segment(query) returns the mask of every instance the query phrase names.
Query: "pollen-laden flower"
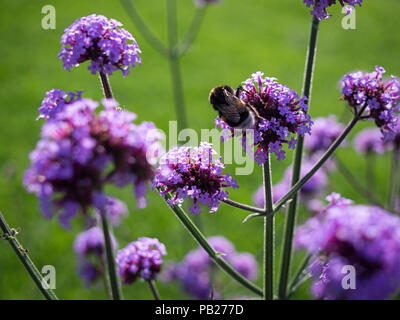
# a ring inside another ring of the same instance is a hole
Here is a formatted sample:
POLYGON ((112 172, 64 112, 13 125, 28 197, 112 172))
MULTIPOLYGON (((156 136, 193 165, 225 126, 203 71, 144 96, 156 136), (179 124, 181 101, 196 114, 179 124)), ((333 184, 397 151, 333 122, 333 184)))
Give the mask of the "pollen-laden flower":
MULTIPOLYGON (((259 116, 253 128, 253 137, 249 137, 247 130, 243 133, 242 143, 246 152, 252 154, 256 162, 260 165, 264 163, 270 153, 275 153, 279 161, 285 158, 285 152, 282 148, 285 143, 290 148, 295 149, 297 141, 292 135, 297 134, 301 136, 311 132, 312 121, 306 112, 308 107, 305 98, 299 98, 298 94, 284 85, 277 82, 275 78, 264 78, 262 72, 253 73, 250 78, 243 82, 244 86, 240 96, 242 100, 255 109, 259 116), (251 146, 255 147, 255 152, 251 146)), ((225 139, 230 134, 231 138, 236 131, 218 117, 216 121, 216 126, 225 129, 222 138, 225 139)))
POLYGON ((368 128, 359 132, 355 137, 353 141, 353 144, 356 151, 358 153, 361 155, 366 155, 375 153, 378 154, 382 154, 388 149, 388 143, 383 142, 382 135, 380 129, 376 128, 368 128))
MULTIPOLYGON (((203 300, 210 299, 211 295, 215 300, 221 297, 219 292, 212 283, 213 275, 217 270, 213 267, 213 262, 202 248, 198 248, 187 253, 181 262, 170 265, 163 275, 163 280, 166 282, 177 280, 185 291, 192 297, 196 299, 203 300)), ((210 244, 217 252, 221 253, 223 258, 227 260, 242 275, 250 280, 256 280, 258 276, 258 264, 253 255, 247 252, 237 252, 233 244, 228 240, 222 236, 214 236, 207 239, 210 244)))
POLYGON ((130 73, 130 67, 134 67, 142 62, 139 56, 141 52, 137 43, 133 36, 126 30, 120 27, 123 25, 118 21, 113 19, 109 19, 102 15, 93 14, 86 17, 82 17, 66 29, 61 39, 61 43, 62 47, 58 57, 62 59, 64 68, 69 70, 90 59, 91 63, 88 68, 92 73, 101 72, 111 75, 116 70, 121 70, 124 77, 130 73))
POLYGON ((204 7, 210 4, 215 4, 220 2, 223 0, 194 0, 195 3, 197 7, 203 8, 204 7))
POLYGON ((177 147, 172 149, 161 158, 160 163, 160 167, 156 170, 156 174, 153 183, 153 188, 160 188, 160 193, 164 195, 169 192, 174 196, 169 202, 170 206, 181 205, 184 200, 189 197, 193 200, 193 205, 190 209, 193 214, 201 213, 201 207, 199 203, 209 206, 211 212, 215 212, 219 207, 220 201, 227 199, 228 191, 224 190, 226 187, 238 188, 236 182, 229 174, 223 175, 222 170, 224 167, 220 157, 216 159, 213 158, 216 152, 209 143, 201 142, 200 146, 192 148, 188 147, 177 147))
POLYGON ((161 269, 163 262, 163 257, 167 254, 165 246, 157 238, 140 237, 137 241, 129 243, 126 247, 118 251, 116 259, 119 274, 122 278, 124 284, 131 284, 139 278, 146 280, 152 280, 156 278, 161 269))
POLYGON ((81 209, 85 216, 89 217, 89 209, 93 207, 103 211, 110 204, 110 200, 103 192, 105 184, 113 184, 120 187, 130 184, 134 186, 134 190, 140 207, 145 206, 146 183, 152 180, 154 173, 153 165, 157 162, 158 152, 163 151, 159 141, 160 135, 153 123, 145 122, 137 125, 132 122, 136 117, 135 113, 116 111, 116 101, 103 100, 104 109, 97 114, 95 112, 99 104, 91 99, 81 99, 71 104, 62 111, 58 112, 54 119, 45 123, 42 128, 41 138, 35 149, 30 155, 31 165, 25 173, 24 183, 29 192, 35 193, 39 198, 41 208, 45 216, 49 218, 59 211, 63 211, 59 217, 62 225, 68 228, 72 217, 81 209))
POLYGON ((358 112, 365 107, 364 117, 373 120, 378 128, 380 128, 385 141, 389 140, 393 140, 395 135, 394 128, 397 122, 397 117, 396 113, 399 111, 400 87, 400 81, 393 75, 391 80, 383 79, 382 75, 386 72, 384 68, 377 66, 375 72, 367 73, 359 71, 345 75, 341 81, 343 98, 354 110, 354 112, 358 112))
POLYGON ((313 264, 311 271, 314 276, 314 281, 312 285, 312 291, 315 297, 321 299, 386 299, 400 288, 400 271, 399 267, 400 259, 400 218, 378 207, 362 205, 352 205, 350 201, 342 198, 337 194, 333 194, 327 201, 331 201, 330 205, 317 215, 298 228, 296 232, 294 241, 297 248, 304 248, 312 255, 318 254, 322 260, 313 264), (352 266, 355 272, 353 282, 357 287, 351 290, 345 290, 342 286, 343 279, 347 271, 343 271, 345 266, 352 266))
MULTIPOLYGON (((325 168, 320 168, 311 178, 300 190, 300 199, 308 206, 309 202, 315 199, 320 197, 326 190, 328 185, 328 179, 325 168)), ((289 166, 286 170, 282 179, 282 180, 273 186, 273 201, 276 202, 282 198, 291 188, 292 166, 289 166)), ((260 186, 258 190, 254 193, 253 200, 254 204, 260 207, 264 207, 264 187, 260 186)), ((310 160, 305 160, 302 165, 301 172, 301 177, 305 176, 312 168, 314 163, 310 160)))
POLYGON ((47 120, 54 117, 56 113, 62 111, 68 105, 72 103, 77 100, 81 99, 82 91, 77 91, 76 93, 70 92, 67 93, 60 89, 53 89, 45 93, 46 94, 38 110, 40 115, 36 118, 38 119, 43 118, 47 120))
POLYGON ((327 117, 322 117, 314 119, 312 134, 306 137, 304 143, 310 154, 325 152, 333 142, 337 139, 344 129, 346 127, 341 123, 337 122, 335 115, 331 115, 327 117))
MULTIPOLYGON (((74 243, 74 249, 78 259, 78 272, 88 286, 89 285, 95 282, 104 274, 104 269, 105 245, 103 231, 98 227, 93 227, 79 234, 78 234, 74 243)), ((113 249, 116 250, 118 245, 112 234, 111 235, 111 241, 113 249)))
POLYGON ((360 7, 363 1, 364 0, 337 0, 339 1, 333 0, 303 0, 307 7, 311 7, 312 5, 312 9, 310 13, 315 16, 318 20, 328 19, 331 15, 327 13, 327 8, 334 5, 338 2, 339 2, 342 7, 346 6, 347 12, 346 14, 348 14, 354 9, 357 3, 360 7))

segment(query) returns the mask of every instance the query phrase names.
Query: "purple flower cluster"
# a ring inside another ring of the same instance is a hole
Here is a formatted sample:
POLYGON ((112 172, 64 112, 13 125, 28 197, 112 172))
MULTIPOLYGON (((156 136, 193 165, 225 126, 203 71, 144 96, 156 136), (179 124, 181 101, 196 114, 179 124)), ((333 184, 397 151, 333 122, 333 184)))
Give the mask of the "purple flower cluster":
MULTIPOLYGON (((216 271, 213 267, 213 263, 205 251, 200 246, 198 248, 187 253, 181 262, 170 266, 163 276, 165 281, 178 280, 185 291, 194 298, 201 300, 205 300, 210 299, 211 294, 215 300, 220 298, 219 292, 213 287, 212 280, 212 273, 216 271)), ((255 280, 258 276, 258 264, 253 255, 246 252, 240 253, 236 252, 234 245, 228 240, 221 236, 215 236, 207 239, 213 248, 218 252, 222 253, 224 258, 242 275, 250 280, 255 280)))
MULTIPOLYGON (((315 16, 318 20, 328 19, 331 15, 330 16, 327 12, 327 8, 337 3, 337 1, 335 0, 303 0, 303 1, 309 9, 312 6, 311 14, 315 16)), ((351 9, 346 13, 348 14, 350 13, 352 9, 354 9, 356 4, 361 5, 363 1, 364 0, 338 0, 338 1, 342 7, 349 6, 351 9)))
MULTIPOLYGON (((93 227, 77 235, 74 245, 74 249, 77 255, 79 264, 78 271, 79 275, 83 278, 86 284, 89 285, 93 283, 104 274, 104 263, 105 245, 103 231, 98 227, 93 227)), ((111 236, 112 247, 116 250, 118 245, 112 234, 111 236)))
POLYGON ((160 188, 160 193, 164 195, 169 192, 175 196, 169 202, 170 206, 179 205, 189 196, 193 201, 193 205, 190 209, 193 214, 201 213, 201 207, 199 203, 205 205, 209 204, 210 212, 215 212, 219 207, 220 201, 227 199, 228 192, 222 189, 229 187, 238 188, 236 182, 229 174, 225 175, 221 173, 224 166, 220 158, 214 160, 213 157, 216 153, 212 148, 211 144, 205 142, 201 142, 200 146, 192 148, 186 147, 177 147, 172 149, 161 158, 160 162, 160 166, 157 170, 153 183, 153 188, 160 188))
POLYGON ((356 135, 353 141, 354 149, 361 155, 365 155, 373 153, 382 154, 386 151, 388 144, 383 141, 382 136, 380 129, 376 128, 369 128, 361 131, 356 135))
MULTIPOLYGON (((298 134, 302 136, 307 133, 311 132, 312 121, 306 112, 308 107, 305 98, 299 98, 298 94, 284 85, 277 82, 275 78, 264 78, 262 72, 257 72, 244 82, 243 90, 240 97, 243 101, 252 106, 259 116, 253 130, 254 137, 248 137, 248 132, 243 132, 243 139, 242 143, 246 152, 251 153, 254 157, 255 161, 260 165, 264 163, 268 157, 269 153, 275 153, 279 161, 285 158, 285 152, 282 148, 283 144, 287 144, 289 148, 295 149, 297 141, 291 134, 298 134), (253 149, 250 145, 255 146, 255 152, 253 149)), ((216 127, 224 128, 223 140, 230 132, 233 137, 234 129, 224 122, 218 117, 216 121, 216 127)))
MULTIPOLYGON (((300 193, 301 200, 305 202, 308 206, 308 202, 312 200, 321 196, 327 188, 328 182, 328 178, 325 170, 322 168, 316 172, 308 182, 301 188, 300 193)), ((273 186, 273 201, 276 202, 282 198, 291 188, 292 166, 289 166, 286 170, 282 179, 282 180, 273 186)), ((261 185, 254 195, 253 200, 254 204, 260 207, 264 207, 264 187, 261 185)), ((301 177, 305 176, 313 167, 313 161, 307 160, 303 162, 301 170, 301 177)))
POLYGON ((120 27, 123 25, 118 21, 113 19, 109 19, 102 15, 93 14, 75 21, 72 25, 67 28, 61 39, 61 43, 62 47, 58 57, 62 59, 64 68, 69 70, 90 59, 91 63, 88 68, 92 73, 101 72, 111 75, 116 70, 121 70, 124 77, 128 75, 130 70, 130 66, 135 67, 136 63, 142 63, 139 55, 140 51, 139 47, 132 35, 126 30, 120 27))
POLYGON ((70 92, 67 93, 60 89, 53 89, 45 93, 46 94, 38 110, 40 115, 37 118, 37 120, 41 118, 47 119, 54 118, 55 114, 63 110, 64 110, 65 106, 70 104, 77 100, 81 99, 82 91, 77 91, 76 93, 70 92))
POLYGON ((162 149, 158 140, 160 136, 153 123, 145 122, 137 125, 132 122, 136 117, 134 113, 117 111, 115 100, 103 100, 104 109, 97 114, 98 103, 89 99, 81 99, 71 104, 63 110, 57 113, 54 119, 45 123, 42 128, 41 139, 38 143, 35 150, 30 154, 31 165, 25 173, 24 183, 29 192, 35 193, 40 200, 40 206, 45 216, 49 218, 59 211, 63 211, 59 217, 62 225, 68 228, 70 224, 70 218, 76 214, 80 208, 86 217, 91 206, 103 211, 110 201, 103 191, 104 186, 111 183, 119 187, 132 183, 140 207, 145 206, 146 183, 152 179, 154 175, 153 165, 156 163, 158 154, 162 149))
POLYGON ((135 241, 130 243, 124 248, 118 251, 116 261, 118 265, 118 270, 119 274, 122 278, 124 284, 130 284, 137 280, 139 277, 145 280, 154 280, 161 270, 163 259, 162 257, 167 254, 165 246, 155 238, 142 237, 135 241))
POLYGON ((342 80, 342 89, 343 99, 353 108, 355 113, 365 106, 365 117, 374 121, 378 128, 380 128, 385 141, 393 140, 395 135, 394 128, 397 122, 397 113, 400 109, 399 105, 400 93, 400 81, 393 75, 391 80, 386 80, 382 79, 382 75, 386 72, 384 68, 377 66, 375 72, 367 73, 359 71, 345 75, 342 80))
POLYGON ((400 288, 400 271, 399 267, 400 259, 400 219, 378 207, 362 205, 352 205, 350 201, 342 198, 337 194, 333 194, 328 200, 330 204, 327 208, 298 228, 294 239, 296 248, 304 248, 311 254, 318 254, 324 259, 313 264, 311 270, 315 279, 312 286, 313 295, 320 299, 386 299, 400 288), (342 281, 347 272, 343 270, 349 265, 355 268, 356 288, 352 290, 343 290, 342 281))
POLYGON ((337 122, 335 115, 331 115, 327 117, 320 117, 315 119, 313 126, 312 134, 306 137, 304 143, 310 154, 325 152, 329 147, 339 136, 341 134, 345 127, 342 123, 337 122))

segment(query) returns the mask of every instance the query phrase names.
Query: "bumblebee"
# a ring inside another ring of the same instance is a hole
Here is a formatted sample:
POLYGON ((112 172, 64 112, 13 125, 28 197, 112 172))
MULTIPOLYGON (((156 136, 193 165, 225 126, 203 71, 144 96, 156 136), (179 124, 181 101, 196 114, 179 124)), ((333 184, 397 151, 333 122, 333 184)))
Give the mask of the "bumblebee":
POLYGON ((219 114, 223 121, 227 123, 231 127, 237 129, 249 129, 253 127, 256 122, 256 119, 260 117, 254 108, 239 98, 241 91, 246 90, 241 86, 234 90, 229 86, 224 85, 222 86, 218 86, 212 89, 209 95, 209 102, 219 114))

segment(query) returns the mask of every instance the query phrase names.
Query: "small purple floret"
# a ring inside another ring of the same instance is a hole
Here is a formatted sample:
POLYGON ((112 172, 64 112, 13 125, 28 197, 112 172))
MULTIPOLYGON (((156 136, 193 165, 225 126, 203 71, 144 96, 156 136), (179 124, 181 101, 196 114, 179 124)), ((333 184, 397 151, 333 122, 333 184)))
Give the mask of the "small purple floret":
POLYGON ((216 159, 212 158, 216 153, 212 148, 211 144, 202 141, 199 147, 192 148, 186 147, 177 147, 172 149, 160 159, 160 166, 157 170, 153 183, 153 188, 160 188, 160 193, 163 195, 169 192, 174 196, 169 202, 170 206, 179 205, 188 197, 193 199, 193 205, 190 209, 193 214, 197 214, 201 213, 201 208, 200 204, 209 206, 211 212, 215 212, 219 207, 220 201, 227 199, 228 192, 224 190, 226 187, 238 188, 236 182, 229 174, 223 175, 222 170, 224 166, 220 158, 216 159))
POLYGON ((46 94, 38 110, 40 115, 36 118, 38 119, 43 118, 47 120, 55 117, 55 114, 63 110, 68 105, 72 103, 77 100, 81 99, 82 91, 77 91, 76 93, 70 92, 67 93, 60 89, 53 89, 45 93, 46 94))
POLYGON ((137 241, 129 243, 126 247, 118 251, 116 259, 119 274, 122 278, 123 284, 131 284, 139 278, 146 280, 154 280, 161 270, 163 259, 162 257, 167 254, 165 246, 155 238, 141 237, 137 241))
MULTIPOLYGON (((310 13, 315 16, 318 20, 322 20, 327 19, 332 16, 331 15, 327 13, 327 8, 336 4, 338 2, 335 0, 303 0, 307 7, 311 7, 312 5, 312 9, 310 13)), ((361 6, 363 0, 338 0, 338 1, 342 7, 348 6, 345 8, 348 9, 346 13, 347 16, 351 11, 355 9, 355 5, 357 5, 361 6)))
POLYGON ((341 80, 343 99, 353 108, 354 112, 358 112, 365 107, 364 117, 374 121, 376 125, 381 131, 385 141, 393 140, 395 136, 395 127, 397 123, 398 113, 400 110, 399 99, 400 101, 400 81, 394 76, 390 79, 383 79, 382 75, 386 72, 382 67, 376 66, 376 72, 367 73, 359 71, 345 75, 341 80))
POLYGON ((142 62, 139 56, 141 52, 137 43, 133 36, 126 30, 120 27, 123 25, 118 21, 113 19, 109 19, 102 15, 93 14, 86 17, 82 17, 66 29, 61 39, 62 48, 58 56, 63 62, 63 67, 69 71, 72 67, 76 67, 89 59, 91 63, 88 68, 93 75, 99 72, 111 75, 115 70, 121 70, 124 77, 130 73, 130 67, 134 67, 142 62))

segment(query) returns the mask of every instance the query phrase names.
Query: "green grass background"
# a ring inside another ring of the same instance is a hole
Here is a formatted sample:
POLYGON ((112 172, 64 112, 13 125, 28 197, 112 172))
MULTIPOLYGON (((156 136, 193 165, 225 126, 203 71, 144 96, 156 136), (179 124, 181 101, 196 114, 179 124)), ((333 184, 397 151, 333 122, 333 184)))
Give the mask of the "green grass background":
MULTIPOLYGON (((98 77, 89 74, 86 63, 70 72, 63 70, 61 61, 57 57, 60 47, 59 41, 64 29, 79 17, 94 13, 101 14, 120 20, 137 40, 142 50, 142 66, 137 67, 126 79, 117 73, 110 78, 115 97, 128 109, 138 114, 140 120, 150 120, 167 133, 169 120, 175 119, 168 63, 145 40, 128 18, 119 1, 91 0, 84 1, 0 0, 0 102, 0 208, 11 226, 21 228, 20 239, 39 268, 46 264, 55 265, 57 272, 57 293, 60 299, 106 299, 102 287, 85 288, 76 274, 76 261, 72 246, 76 234, 82 230, 82 221, 76 221, 71 231, 62 230, 56 219, 48 221, 41 216, 35 196, 26 192, 22 185, 22 175, 29 164, 28 155, 38 140, 42 121, 35 121, 38 107, 46 91, 56 87, 66 90, 83 90, 85 96, 98 100, 102 98, 98 77), (42 30, 41 25, 41 7, 52 3, 57 10, 56 30, 42 30)), ((224 83, 236 86, 254 72, 260 70, 300 92, 309 30, 310 13, 301 0, 224 0, 221 4, 210 7, 196 43, 182 61, 184 88, 190 126, 198 132, 203 128, 212 128, 215 115, 207 101, 208 92, 213 86, 224 83)), ((338 80, 346 73, 357 69, 372 70, 376 64, 384 66, 390 74, 400 74, 399 12, 400 4, 397 0, 368 0, 357 12, 357 30, 345 30, 341 28, 342 15, 338 6, 329 10, 334 16, 321 24, 311 108, 311 117, 343 114, 344 106, 339 100, 338 80)), ((158 237, 168 247, 167 260, 178 260, 197 245, 157 194, 149 191, 149 204, 146 209, 138 210, 130 189, 110 191, 128 204, 131 214, 115 232, 121 247, 141 236, 158 237)), ((263 233, 261 220, 254 220, 244 225, 241 223, 246 213, 223 205, 215 214, 203 213, 201 220, 206 236, 222 234, 234 242, 238 251, 249 251, 257 255, 260 263, 263 233)), ((41 295, 7 243, 0 240, 0 299, 42 299, 41 295)), ((165 15, 165 0, 135 0, 140 11, 151 28, 162 40, 166 40, 165 15)), ((237 176, 240 189, 230 193, 233 199, 250 204, 253 193, 261 182, 261 171, 257 167, 252 176, 237 176)), ((380 197, 385 198, 388 187, 390 156, 385 155, 376 160, 377 189, 380 197)), ((354 172, 365 179, 365 160, 355 154, 350 146, 337 151, 354 172)), ((331 181, 332 189, 360 203, 365 202, 339 174, 333 174, 331 181)), ((179 34, 184 34, 194 12, 192 0, 179 0, 179 34)), ((150 292, 144 283, 139 282, 123 289, 127 299, 151 299, 150 292)), ((160 293, 164 298, 181 299, 187 298, 177 284, 159 284, 160 293)), ((250 294, 228 279, 222 292, 226 298, 250 294)), ((274 183, 281 178, 284 168, 290 164, 293 155, 289 154, 281 163, 273 162, 274 183)), ((276 236, 279 252, 284 212, 277 215, 276 236)), ((308 290, 305 286, 294 298, 308 298, 308 290)), ((372 123, 363 123, 357 127, 356 132, 372 123)), ((308 213, 301 211, 300 220, 304 220, 308 213)))

